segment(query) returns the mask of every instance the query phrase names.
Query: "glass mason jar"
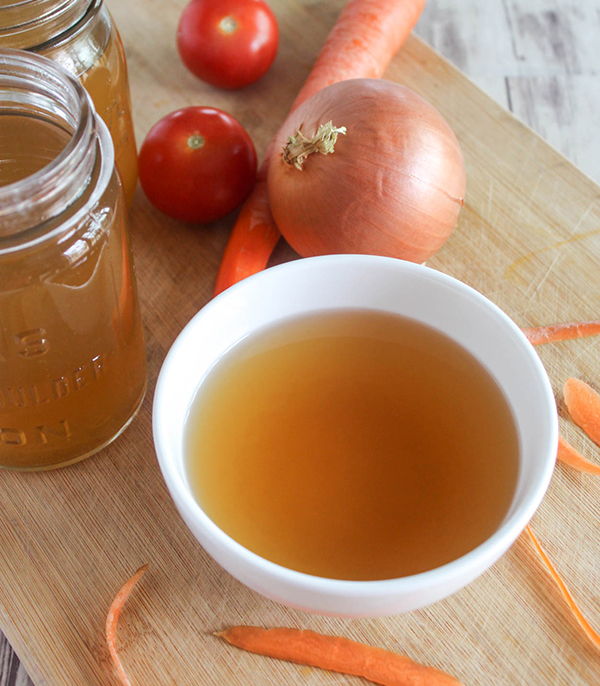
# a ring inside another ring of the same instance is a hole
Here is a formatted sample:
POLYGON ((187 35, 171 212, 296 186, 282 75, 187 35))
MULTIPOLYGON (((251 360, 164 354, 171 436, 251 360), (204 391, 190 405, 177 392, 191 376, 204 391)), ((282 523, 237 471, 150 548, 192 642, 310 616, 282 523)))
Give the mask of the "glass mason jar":
POLYGON ((132 202, 137 182, 137 155, 132 118, 127 71, 124 50, 116 28, 102 0, 0 0, 0 47, 24 49, 38 53, 55 60, 80 80, 91 96, 97 112, 107 125, 114 143, 116 163, 123 182, 128 208, 132 202))
POLYGON ((127 228, 124 192, 115 171, 113 146, 107 128, 96 115, 89 95, 75 78, 47 58, 18 50, 0 49, 0 467, 31 470, 46 469, 78 461, 107 445, 128 425, 143 400, 146 384, 146 361, 141 319, 127 228))

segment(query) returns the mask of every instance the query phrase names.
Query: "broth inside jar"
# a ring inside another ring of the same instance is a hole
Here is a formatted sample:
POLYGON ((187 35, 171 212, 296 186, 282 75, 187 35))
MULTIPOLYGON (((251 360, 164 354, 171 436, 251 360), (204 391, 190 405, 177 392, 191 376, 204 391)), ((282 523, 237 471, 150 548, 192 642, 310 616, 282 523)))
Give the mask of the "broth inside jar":
MULTIPOLYGON (((146 385, 146 358, 139 306, 132 269, 122 192, 113 173, 104 193, 79 222, 72 221, 77 211, 87 202, 102 172, 99 152, 92 178, 72 205, 55 217, 25 232, 28 238, 37 237, 29 246, 19 246, 20 234, 0 236, 0 467, 29 470, 51 468, 82 459, 112 441, 128 424, 143 399, 146 385), (50 238, 44 236, 70 222, 70 228, 50 238)), ((7 109, 0 117, 0 186, 18 182, 40 170, 60 154, 73 135, 50 117, 18 114, 7 109)))
POLYGON ((0 116, 0 148, 2 156, 0 163, 0 186, 4 186, 21 180, 39 171, 46 166, 59 155, 68 143, 72 134, 54 122, 32 116, 28 117, 7 113, 0 116), (34 155, 30 154, 32 150, 36 151, 34 155))
POLYGON ((394 578, 430 570, 458 558, 481 544, 498 528, 509 509, 518 482, 519 444, 515 423, 505 397, 487 370, 469 353, 442 333, 409 318, 366 310, 347 310, 304 316, 261 331, 239 342, 216 363, 202 382, 187 417, 186 439, 187 471, 192 491, 205 513, 226 533, 249 550, 285 567, 323 577, 352 580, 374 580, 394 578))
POLYGON ((137 154, 131 110, 128 79, 124 50, 119 35, 113 26, 108 43, 101 57, 85 72, 80 77, 81 82, 91 96, 96 110, 107 126, 111 134, 115 150, 115 162, 120 174, 128 206, 132 204, 138 177, 137 154))

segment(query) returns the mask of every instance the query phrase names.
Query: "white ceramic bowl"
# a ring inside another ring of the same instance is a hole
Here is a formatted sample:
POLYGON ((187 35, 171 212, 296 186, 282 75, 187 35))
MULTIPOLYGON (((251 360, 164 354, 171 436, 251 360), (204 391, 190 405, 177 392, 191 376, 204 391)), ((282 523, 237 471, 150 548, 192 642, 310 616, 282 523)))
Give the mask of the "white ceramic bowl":
POLYGON ((376 616, 404 612, 430 604, 462 588, 491 566, 515 541, 540 504, 551 477, 557 450, 557 413, 549 379, 535 351, 511 319, 477 291, 448 276, 426 267, 389 258, 357 255, 336 255, 299 260, 266 270, 234 286, 206 305, 188 324, 173 345, 163 365, 156 388, 153 413, 154 442, 164 479, 180 514, 202 546, 221 565, 244 584, 277 601, 314 612, 347 616, 376 616), (184 428, 190 405, 204 376, 220 356, 242 338, 264 326, 291 315, 343 308, 365 308, 402 314, 430 325, 450 336, 482 362, 502 388, 516 418, 520 447, 520 467, 516 492, 509 511, 499 529, 488 540, 464 556, 438 568, 412 576, 382 581, 350 581, 321 578, 293 571, 263 559, 234 541, 211 521, 193 497, 186 475, 184 452, 184 428))

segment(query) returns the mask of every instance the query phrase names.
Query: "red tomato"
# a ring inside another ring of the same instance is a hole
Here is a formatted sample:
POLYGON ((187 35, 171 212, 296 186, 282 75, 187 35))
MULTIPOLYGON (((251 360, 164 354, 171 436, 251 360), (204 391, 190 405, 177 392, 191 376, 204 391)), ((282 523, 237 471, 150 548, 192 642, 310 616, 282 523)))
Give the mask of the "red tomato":
POLYGON ((190 71, 203 80, 215 86, 230 89, 240 88, 256 81, 268 70, 276 56, 279 38, 277 21, 270 7, 262 0, 192 0, 185 8, 180 19, 177 35, 177 45, 181 58, 190 71))
POLYGON ((188 107, 174 112, 159 120, 148 133, 141 147, 139 157, 139 177, 143 189, 152 204, 167 215, 185 222, 204 223, 218 219, 235 209, 247 196, 256 182, 257 158, 253 143, 246 131, 236 119, 221 110, 205 107, 188 107))

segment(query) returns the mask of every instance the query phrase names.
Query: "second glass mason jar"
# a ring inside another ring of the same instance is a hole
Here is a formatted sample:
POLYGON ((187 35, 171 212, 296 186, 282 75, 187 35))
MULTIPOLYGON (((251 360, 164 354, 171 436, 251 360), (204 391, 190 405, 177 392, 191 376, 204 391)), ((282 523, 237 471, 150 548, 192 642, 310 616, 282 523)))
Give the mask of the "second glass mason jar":
POLYGON ((47 58, 21 51, 0 49, 0 467, 31 470, 56 467, 85 458, 113 440, 126 427, 142 402, 146 385, 146 361, 141 319, 127 228, 124 195, 115 171, 112 141, 103 122, 96 116, 89 96, 76 79, 47 58))
POLYGON ((128 206, 132 203, 137 181, 137 155, 132 117, 127 71, 124 50, 117 30, 102 0, 0 0, 0 47, 24 49, 46 56, 59 63, 80 80, 91 96, 97 112, 108 126, 114 144, 116 161, 124 188, 128 206))

